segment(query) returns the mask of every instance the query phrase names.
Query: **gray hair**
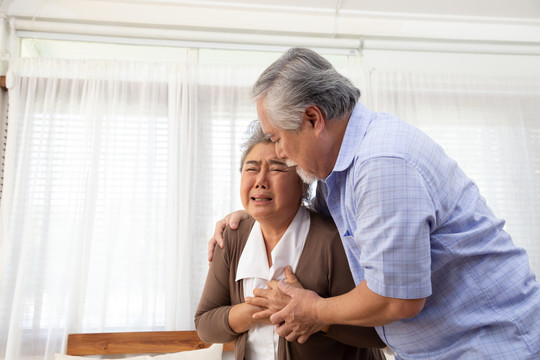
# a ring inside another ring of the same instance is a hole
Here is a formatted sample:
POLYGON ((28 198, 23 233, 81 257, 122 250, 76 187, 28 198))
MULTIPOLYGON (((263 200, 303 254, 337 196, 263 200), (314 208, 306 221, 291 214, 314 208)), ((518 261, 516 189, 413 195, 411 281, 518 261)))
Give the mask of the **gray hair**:
POLYGON ((246 158, 249 153, 255 145, 262 143, 273 143, 270 139, 263 131, 259 120, 254 120, 249 124, 244 137, 244 141, 241 146, 242 151, 241 154, 240 168, 240 172, 242 172, 243 166, 246 158))
MULTIPOLYGON (((259 120, 254 120, 249 124, 244 137, 244 141, 241 146, 242 152, 241 151, 240 172, 242 173, 244 163, 247 156, 253 148, 257 145, 262 143, 265 144, 269 143, 272 144, 272 142, 268 136, 263 131, 259 120)), ((307 204, 307 200, 309 195, 310 185, 303 182, 303 202, 307 204)))
POLYGON ((252 95, 256 102, 265 97, 266 110, 270 121, 276 128, 295 131, 299 130, 304 110, 311 105, 318 106, 326 120, 340 119, 352 111, 360 96, 360 90, 353 85, 347 78, 337 72, 333 66, 322 56, 311 50, 303 48, 291 48, 262 73, 253 87, 252 95))

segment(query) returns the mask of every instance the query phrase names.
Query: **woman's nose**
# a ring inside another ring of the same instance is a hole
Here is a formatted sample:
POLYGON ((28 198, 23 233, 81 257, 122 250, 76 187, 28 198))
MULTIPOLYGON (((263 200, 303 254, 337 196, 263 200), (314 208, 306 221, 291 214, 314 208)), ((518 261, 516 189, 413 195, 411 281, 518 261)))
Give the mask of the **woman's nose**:
POLYGON ((267 175, 267 171, 263 170, 258 173, 255 185, 256 188, 268 189, 268 182, 267 175))

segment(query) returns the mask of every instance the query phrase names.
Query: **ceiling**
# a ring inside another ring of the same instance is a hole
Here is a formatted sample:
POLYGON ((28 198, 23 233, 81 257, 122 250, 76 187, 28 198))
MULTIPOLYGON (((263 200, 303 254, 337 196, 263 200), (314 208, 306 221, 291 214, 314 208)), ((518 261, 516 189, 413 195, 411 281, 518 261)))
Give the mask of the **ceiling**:
MULTIPOLYGON (((435 0, 271 0, 213 0, 209 1, 199 0, 71 0, 74 4, 87 2, 94 3, 97 7, 99 3, 119 4, 123 3, 133 6, 144 4, 152 4, 157 7, 174 6, 221 8, 238 9, 265 9, 269 11, 276 10, 298 12, 326 12, 342 14, 363 13, 370 13, 406 15, 472 17, 503 19, 521 19, 540 20, 540 0, 455 0, 451 1, 435 0)), ((38 15, 44 11, 51 14, 51 10, 61 12, 62 1, 52 0, 0 0, 2 10, 7 13, 17 15, 38 15)))
POLYGON ((328 46, 358 47, 346 41, 360 42, 366 39, 400 39, 505 43, 540 46, 540 0, 324 0, 210 0, 0 0, 0 11, 9 18, 14 30, 56 33, 69 33, 93 35, 108 35, 187 40, 259 43, 283 42, 289 45, 303 44, 310 45, 310 39, 330 39, 328 46))
POLYGON ((209 6, 238 7, 247 7, 304 9, 308 11, 337 11, 343 13, 366 12, 393 14, 478 17, 485 17, 505 19, 533 19, 540 20, 540 0, 461 0, 446 1, 438 0, 271 0, 239 0, 235 1, 225 0, 201 1, 167 0, 154 0, 161 3, 167 2, 181 4, 197 4, 201 5, 205 3, 209 6))

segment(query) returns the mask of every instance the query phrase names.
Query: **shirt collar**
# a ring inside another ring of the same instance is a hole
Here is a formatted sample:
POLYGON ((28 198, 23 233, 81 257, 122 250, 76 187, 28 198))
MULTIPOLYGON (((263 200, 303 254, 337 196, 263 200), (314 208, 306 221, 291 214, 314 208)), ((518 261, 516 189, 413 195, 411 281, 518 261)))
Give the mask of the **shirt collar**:
POLYGON ((286 266, 290 265, 294 272, 304 246, 307 235, 310 225, 310 216, 308 211, 301 205, 295 217, 280 240, 274 248, 271 255, 273 264, 271 268, 268 265, 264 241, 259 223, 257 221, 252 228, 245 246, 240 257, 237 268, 236 281, 247 278, 251 278, 255 277, 267 280, 278 279, 284 278, 284 271, 286 266))
POLYGON ((351 165, 357 149, 363 139, 372 117, 372 112, 365 106, 358 102, 355 106, 349 119, 342 143, 340 149, 336 163, 332 172, 329 176, 330 177, 333 172, 338 172, 346 169, 351 165))

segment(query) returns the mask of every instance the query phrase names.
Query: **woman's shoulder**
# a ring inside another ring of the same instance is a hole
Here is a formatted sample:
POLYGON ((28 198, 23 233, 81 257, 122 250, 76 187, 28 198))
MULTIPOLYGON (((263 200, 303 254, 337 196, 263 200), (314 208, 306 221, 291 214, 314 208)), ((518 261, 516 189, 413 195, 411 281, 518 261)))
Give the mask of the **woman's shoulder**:
POLYGON ((341 245, 341 239, 337 228, 334 222, 331 218, 319 213, 314 212, 310 210, 310 214, 311 222, 308 237, 313 240, 309 240, 310 246, 314 246, 325 251, 332 251, 337 246, 341 245))
POLYGON ((255 221, 252 217, 241 221, 237 229, 233 229, 229 227, 225 229, 223 234, 224 240, 224 248, 227 249, 227 248, 231 250, 236 249, 241 251, 245 245, 255 221))
POLYGON ((338 230, 332 218, 308 209, 310 216, 311 223, 310 228, 310 232, 318 233, 321 232, 324 236, 328 236, 331 234, 339 235, 338 230))

